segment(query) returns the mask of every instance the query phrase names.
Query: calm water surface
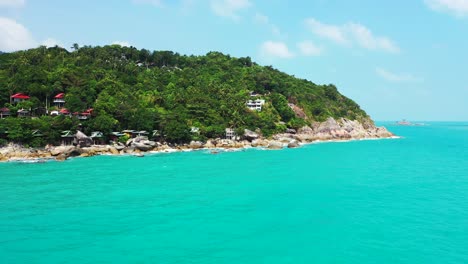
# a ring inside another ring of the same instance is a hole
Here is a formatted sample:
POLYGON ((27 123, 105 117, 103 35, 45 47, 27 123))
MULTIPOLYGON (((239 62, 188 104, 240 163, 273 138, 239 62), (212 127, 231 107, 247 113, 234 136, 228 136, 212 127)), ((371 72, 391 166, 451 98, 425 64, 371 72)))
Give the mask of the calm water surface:
POLYGON ((297 149, 278 151, 247 150, 214 155, 204 151, 188 153, 158 154, 142 158, 104 156, 38 164, 0 163, 0 263, 372 263, 468 263, 468 123, 433 123, 423 127, 405 127, 387 126, 404 139, 314 144, 297 149))

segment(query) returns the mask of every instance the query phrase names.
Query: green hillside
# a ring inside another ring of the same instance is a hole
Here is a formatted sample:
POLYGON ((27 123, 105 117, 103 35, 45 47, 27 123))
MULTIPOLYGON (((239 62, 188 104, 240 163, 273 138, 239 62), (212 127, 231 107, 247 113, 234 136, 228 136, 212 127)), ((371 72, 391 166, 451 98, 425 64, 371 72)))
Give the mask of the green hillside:
POLYGON ((236 58, 217 52, 211 52, 203 56, 188 56, 168 51, 152 51, 116 45, 97 47, 74 45, 73 53, 59 47, 48 48, 44 47, 12 53, 0 53, 0 107, 7 107, 15 117, 18 109, 26 109, 39 118, 8 118, 0 120, 0 131, 9 130, 8 140, 31 143, 34 145, 58 141, 61 130, 73 129, 81 122, 86 132, 99 131, 106 133, 128 129, 152 131, 159 130, 163 140, 178 143, 196 139, 223 137, 225 128, 230 127, 242 132, 244 128, 260 129, 265 136, 284 131, 287 127, 297 128, 315 121, 322 121, 329 117, 363 120, 368 118, 367 114, 353 101, 339 93, 334 85, 318 85, 303 79, 299 79, 268 66, 259 66, 248 57, 236 58), (41 109, 61 110, 53 105, 53 97, 60 93, 65 93, 65 107, 72 113, 93 109, 91 118, 84 120, 59 115, 55 117, 41 115, 41 109), (261 111, 250 110, 246 105, 247 100, 265 99, 261 111), (17 93, 27 94, 31 99, 18 103, 10 103, 10 96, 17 93), (38 140, 30 136, 30 130, 40 129, 45 136, 38 140), (298 116, 288 104, 293 104, 307 116, 298 116), (199 127, 199 134, 190 132, 191 127, 199 127))

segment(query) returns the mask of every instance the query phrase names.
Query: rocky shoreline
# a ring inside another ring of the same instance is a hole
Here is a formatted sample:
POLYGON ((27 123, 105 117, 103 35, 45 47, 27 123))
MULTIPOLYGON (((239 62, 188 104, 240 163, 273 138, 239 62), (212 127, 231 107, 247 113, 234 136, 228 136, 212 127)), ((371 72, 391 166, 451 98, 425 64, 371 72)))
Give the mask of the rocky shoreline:
POLYGON ((156 152, 171 152, 204 149, 240 149, 244 148, 257 147, 274 150, 286 148, 296 148, 303 144, 324 141, 341 141, 366 139, 392 138, 396 136, 383 127, 376 127, 370 120, 367 122, 359 122, 342 118, 337 120, 330 118, 326 121, 321 123, 317 122, 309 126, 305 126, 297 131, 288 129, 287 133, 277 134, 271 138, 267 139, 252 131, 246 130, 243 141, 237 141, 225 139, 211 139, 204 142, 193 141, 189 144, 179 145, 164 144, 157 142, 151 141, 144 137, 138 137, 130 140, 125 144, 121 143, 112 145, 94 145, 89 147, 69 146, 48 146, 42 149, 26 148, 15 144, 11 144, 6 147, 0 148, 0 161, 9 161, 34 160, 38 161, 52 159, 63 161, 71 157, 89 157, 99 155, 128 155, 143 156, 145 152, 155 153, 156 152))

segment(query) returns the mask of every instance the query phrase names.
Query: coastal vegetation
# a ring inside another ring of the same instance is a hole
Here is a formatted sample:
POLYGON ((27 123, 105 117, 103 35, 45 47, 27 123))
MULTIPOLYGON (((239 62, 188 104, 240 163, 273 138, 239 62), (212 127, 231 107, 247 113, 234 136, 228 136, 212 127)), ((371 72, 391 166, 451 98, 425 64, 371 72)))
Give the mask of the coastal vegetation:
POLYGON ((188 56, 169 51, 152 51, 117 45, 98 47, 87 46, 79 47, 76 43, 70 51, 57 46, 49 48, 42 46, 35 49, 0 54, 0 108, 6 108, 12 113, 10 117, 0 119, 0 146, 10 141, 32 146, 43 146, 48 143, 59 144, 62 130, 74 130, 81 124, 84 132, 101 131, 105 135, 126 129, 156 131, 161 141, 178 143, 224 137, 226 128, 234 128, 239 135, 246 129, 261 132, 265 137, 284 132, 287 128, 297 129, 316 121, 324 121, 328 118, 368 121, 369 117, 355 102, 339 93, 333 84, 321 85, 289 75, 271 67, 258 65, 248 57, 236 58, 217 52, 210 52, 203 56, 188 56), (260 112, 246 107, 246 101, 257 98, 265 100, 260 112), (91 117, 84 120, 72 117, 72 113, 82 113, 92 108, 91 117), (12 102, 12 95, 18 93, 28 94, 29 99, 18 102, 12 102), (52 105, 53 97, 64 92, 64 105, 52 105), (19 118, 16 113, 25 108, 33 118, 19 118), (50 112, 66 108, 67 113, 51 117, 50 112))

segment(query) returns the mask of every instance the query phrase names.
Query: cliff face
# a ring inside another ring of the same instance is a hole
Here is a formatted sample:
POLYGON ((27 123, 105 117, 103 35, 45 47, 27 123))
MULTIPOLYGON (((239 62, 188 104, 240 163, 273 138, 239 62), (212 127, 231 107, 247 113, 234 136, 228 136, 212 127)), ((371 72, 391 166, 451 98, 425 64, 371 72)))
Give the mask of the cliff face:
POLYGON ((350 120, 343 118, 337 120, 330 118, 321 123, 317 122, 313 123, 310 129, 306 127, 299 130, 299 134, 305 140, 322 140, 345 139, 353 139, 376 138, 386 138, 395 136, 384 127, 376 127, 370 119, 366 119, 363 123, 356 120, 350 120))

